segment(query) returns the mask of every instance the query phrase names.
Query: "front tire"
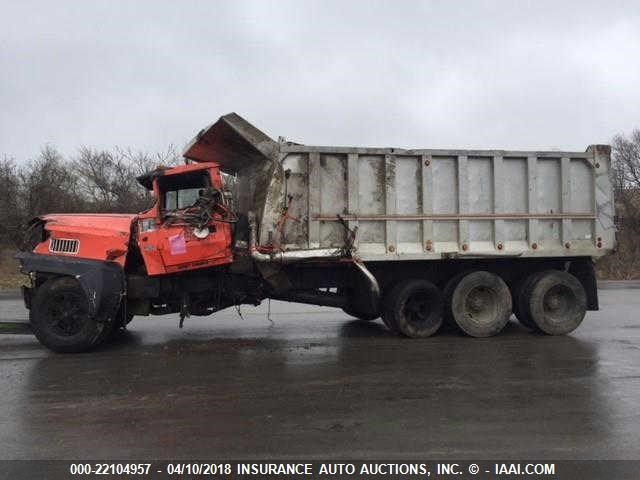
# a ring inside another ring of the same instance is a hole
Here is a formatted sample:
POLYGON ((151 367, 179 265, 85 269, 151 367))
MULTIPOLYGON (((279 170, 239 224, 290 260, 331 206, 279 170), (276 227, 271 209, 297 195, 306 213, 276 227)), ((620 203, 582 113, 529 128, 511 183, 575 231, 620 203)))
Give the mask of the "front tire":
POLYGON ((113 323, 98 323, 95 318, 89 315, 89 303, 84 291, 76 279, 69 277, 57 277, 47 281, 38 288, 33 299, 30 315, 31 326, 36 337, 43 345, 56 352, 69 353, 83 352, 89 350, 103 341, 110 334, 113 323))

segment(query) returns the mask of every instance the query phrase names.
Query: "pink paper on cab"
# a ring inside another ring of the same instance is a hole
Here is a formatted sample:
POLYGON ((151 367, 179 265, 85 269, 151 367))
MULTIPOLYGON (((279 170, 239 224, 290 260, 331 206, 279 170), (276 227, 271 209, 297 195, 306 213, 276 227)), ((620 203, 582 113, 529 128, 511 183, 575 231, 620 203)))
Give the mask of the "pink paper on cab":
POLYGON ((181 233, 169 237, 170 252, 173 255, 185 254, 187 251, 185 238, 183 234, 181 233))

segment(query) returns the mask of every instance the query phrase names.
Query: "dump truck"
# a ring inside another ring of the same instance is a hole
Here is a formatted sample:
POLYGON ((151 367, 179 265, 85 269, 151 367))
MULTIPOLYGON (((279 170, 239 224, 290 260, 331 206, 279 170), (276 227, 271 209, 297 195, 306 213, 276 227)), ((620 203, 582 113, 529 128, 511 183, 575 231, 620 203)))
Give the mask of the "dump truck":
POLYGON ((610 179, 610 146, 592 144, 585 152, 374 148, 309 146, 270 137, 233 112, 199 132, 184 150, 184 165, 157 168, 136 180, 154 196, 153 208, 138 214, 49 214, 34 219, 29 225, 26 246, 17 256, 31 283, 23 291, 34 333, 43 345, 60 352, 90 351, 138 315, 179 314, 180 324, 191 315, 207 316, 225 308, 247 304, 256 305, 267 299, 335 307, 365 322, 380 318, 391 332, 410 338, 428 338, 445 324, 459 329, 472 338, 498 335, 513 314, 528 330, 552 335, 567 334, 580 325, 587 310, 599 309, 594 261, 615 248, 614 204, 610 179))

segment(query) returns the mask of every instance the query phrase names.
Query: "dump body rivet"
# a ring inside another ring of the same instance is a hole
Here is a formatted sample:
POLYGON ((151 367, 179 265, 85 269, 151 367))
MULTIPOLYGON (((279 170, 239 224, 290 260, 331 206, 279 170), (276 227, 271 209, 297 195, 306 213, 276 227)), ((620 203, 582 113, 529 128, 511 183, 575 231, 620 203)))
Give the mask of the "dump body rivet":
POLYGON ((537 243, 533 243, 532 245, 532 249, 534 249, 534 250, 538 248, 538 247, 537 243))
POLYGON ((389 253, 390 252, 394 252, 395 251, 395 247, 392 245, 391 244, 388 248, 389 253))
POLYGON ((503 249, 503 245, 502 243, 498 243, 497 248, 499 249, 497 250, 501 250, 503 249))
POLYGON ((462 250, 466 251, 468 249, 468 245, 465 243, 466 244, 462 244, 462 250))
POLYGON ((569 249, 571 245, 570 246, 570 242, 566 242, 565 245, 566 248, 569 249))
POLYGON ((429 166, 430 164, 430 160, 426 159, 428 160, 425 160, 425 166, 429 166))

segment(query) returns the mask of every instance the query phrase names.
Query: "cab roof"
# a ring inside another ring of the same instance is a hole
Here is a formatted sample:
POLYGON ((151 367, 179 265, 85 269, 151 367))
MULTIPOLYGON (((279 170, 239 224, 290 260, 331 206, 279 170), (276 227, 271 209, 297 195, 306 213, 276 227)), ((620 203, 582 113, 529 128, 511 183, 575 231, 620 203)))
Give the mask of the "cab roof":
POLYGON ((155 178, 163 176, 178 175, 211 168, 216 168, 220 166, 214 162, 201 162, 199 163, 195 163, 176 166, 175 167, 161 166, 151 171, 137 177, 136 178, 139 184, 148 190, 153 190, 153 182, 155 178))

